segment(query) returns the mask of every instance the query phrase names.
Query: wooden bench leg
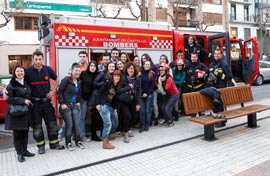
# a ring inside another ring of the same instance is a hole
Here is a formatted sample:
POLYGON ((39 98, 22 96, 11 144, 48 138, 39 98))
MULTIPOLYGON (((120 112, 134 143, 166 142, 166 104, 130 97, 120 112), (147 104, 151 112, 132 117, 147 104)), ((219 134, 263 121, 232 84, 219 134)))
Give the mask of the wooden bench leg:
POLYGON ((215 137, 214 124, 212 124, 210 125, 204 126, 204 140, 210 141, 218 139, 215 137))
POLYGON ((256 115, 258 114, 255 113, 253 114, 251 114, 247 116, 248 120, 248 127, 251 128, 256 128, 257 126, 257 116, 256 115))

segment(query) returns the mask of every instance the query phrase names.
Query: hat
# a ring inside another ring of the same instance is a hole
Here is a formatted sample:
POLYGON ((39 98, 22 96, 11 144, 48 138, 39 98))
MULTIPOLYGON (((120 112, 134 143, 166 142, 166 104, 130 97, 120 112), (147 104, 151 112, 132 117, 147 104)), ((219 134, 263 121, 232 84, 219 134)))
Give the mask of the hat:
POLYGON ((165 72, 168 73, 169 73, 170 68, 168 64, 162 63, 158 66, 158 68, 163 67, 165 68, 165 72))
POLYGON ((201 70, 199 71, 198 71, 196 76, 198 77, 196 78, 203 78, 205 74, 205 71, 201 70))
POLYGON ((184 60, 183 59, 180 59, 176 60, 176 65, 184 65, 184 60))

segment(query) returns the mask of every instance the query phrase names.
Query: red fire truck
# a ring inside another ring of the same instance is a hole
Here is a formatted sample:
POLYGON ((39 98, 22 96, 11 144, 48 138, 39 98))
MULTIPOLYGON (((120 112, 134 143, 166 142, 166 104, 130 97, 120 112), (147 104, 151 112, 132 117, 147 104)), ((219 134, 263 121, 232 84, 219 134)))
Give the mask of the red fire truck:
MULTIPOLYGON (((56 22, 52 23, 50 33, 42 42, 44 48, 47 64, 54 68, 61 79, 66 75, 72 63, 76 62, 79 50, 85 50, 90 54, 89 59, 95 59, 99 62, 103 53, 108 52, 115 46, 122 51, 130 54, 131 58, 135 54, 140 56, 144 53, 148 53, 157 64, 161 54, 166 54, 169 58, 174 59, 176 51, 180 49, 184 50, 184 44, 189 35, 195 35, 200 45, 210 52, 217 46, 224 49, 227 60, 230 65, 235 80, 243 81, 248 83, 253 84, 255 77, 259 74, 258 53, 256 38, 251 38, 245 41, 235 38, 230 38, 228 33, 213 33, 190 31, 172 30, 170 25, 166 25, 143 22, 139 22, 107 19, 79 17, 62 17, 56 22)), ((210 58, 204 58, 206 65, 210 63, 210 58)))
MULTIPOLYGON (((50 30, 50 34, 41 41, 45 54, 47 63, 54 69, 61 79, 67 74, 70 67, 73 63, 78 61, 78 52, 84 50, 90 53, 89 60, 92 59, 100 60, 103 53, 108 52, 115 46, 123 52, 129 53, 131 57, 135 54, 140 56, 144 53, 148 53, 152 58, 155 63, 158 63, 160 55, 165 54, 170 58, 174 60, 176 51, 180 49, 184 50, 184 45, 189 35, 195 35, 200 45, 211 53, 217 46, 224 49, 224 53, 231 68, 235 80, 253 84, 255 78, 259 73, 258 54, 258 50, 256 38, 251 38, 245 41, 235 38, 230 38, 228 33, 214 33, 191 31, 172 30, 171 26, 144 22, 139 22, 107 19, 78 17, 61 17, 58 21, 52 22, 50 30)), ((210 58, 204 58, 206 65, 210 63, 210 58)))

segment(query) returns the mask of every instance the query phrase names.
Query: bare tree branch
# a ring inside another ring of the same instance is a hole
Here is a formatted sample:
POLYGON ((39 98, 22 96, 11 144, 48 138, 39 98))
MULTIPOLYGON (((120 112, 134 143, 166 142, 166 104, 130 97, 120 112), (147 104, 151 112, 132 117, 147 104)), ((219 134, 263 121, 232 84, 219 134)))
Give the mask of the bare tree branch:
POLYGON ((121 11, 123 7, 124 6, 119 6, 117 10, 115 11, 114 9, 114 12, 116 12, 116 15, 113 17, 111 18, 115 18, 114 19, 118 17, 119 16, 121 11))
POLYGON ((17 8, 19 9, 13 8, 9 8, 11 9, 3 9, 0 14, 0 28, 7 26, 7 25, 13 17, 17 16, 24 10, 21 8, 17 8))
MULTIPOLYGON (((133 10, 130 4, 128 3, 127 2, 127 7, 130 11, 131 15, 138 21, 141 16, 141 13, 140 15, 136 15, 133 10)), ((140 6, 140 5, 138 1, 139 0, 136 0, 136 4, 139 8, 140 6)))
POLYGON ((97 6, 96 11, 100 13, 101 17, 102 17, 106 18, 107 16, 107 15, 104 9, 104 7, 101 3, 101 5, 97 6))

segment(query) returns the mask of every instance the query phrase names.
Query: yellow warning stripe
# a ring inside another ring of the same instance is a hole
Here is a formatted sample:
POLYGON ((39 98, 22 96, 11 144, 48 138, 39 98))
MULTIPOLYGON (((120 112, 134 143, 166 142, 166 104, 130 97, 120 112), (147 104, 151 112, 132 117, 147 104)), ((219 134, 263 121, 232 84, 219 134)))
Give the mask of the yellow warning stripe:
POLYGON ((140 33, 126 32, 122 32, 110 31, 106 31, 90 30, 81 30, 81 32, 86 33, 90 33, 105 34, 115 34, 124 35, 139 36, 152 36, 163 37, 172 38, 172 35, 156 34, 150 34, 140 33))

